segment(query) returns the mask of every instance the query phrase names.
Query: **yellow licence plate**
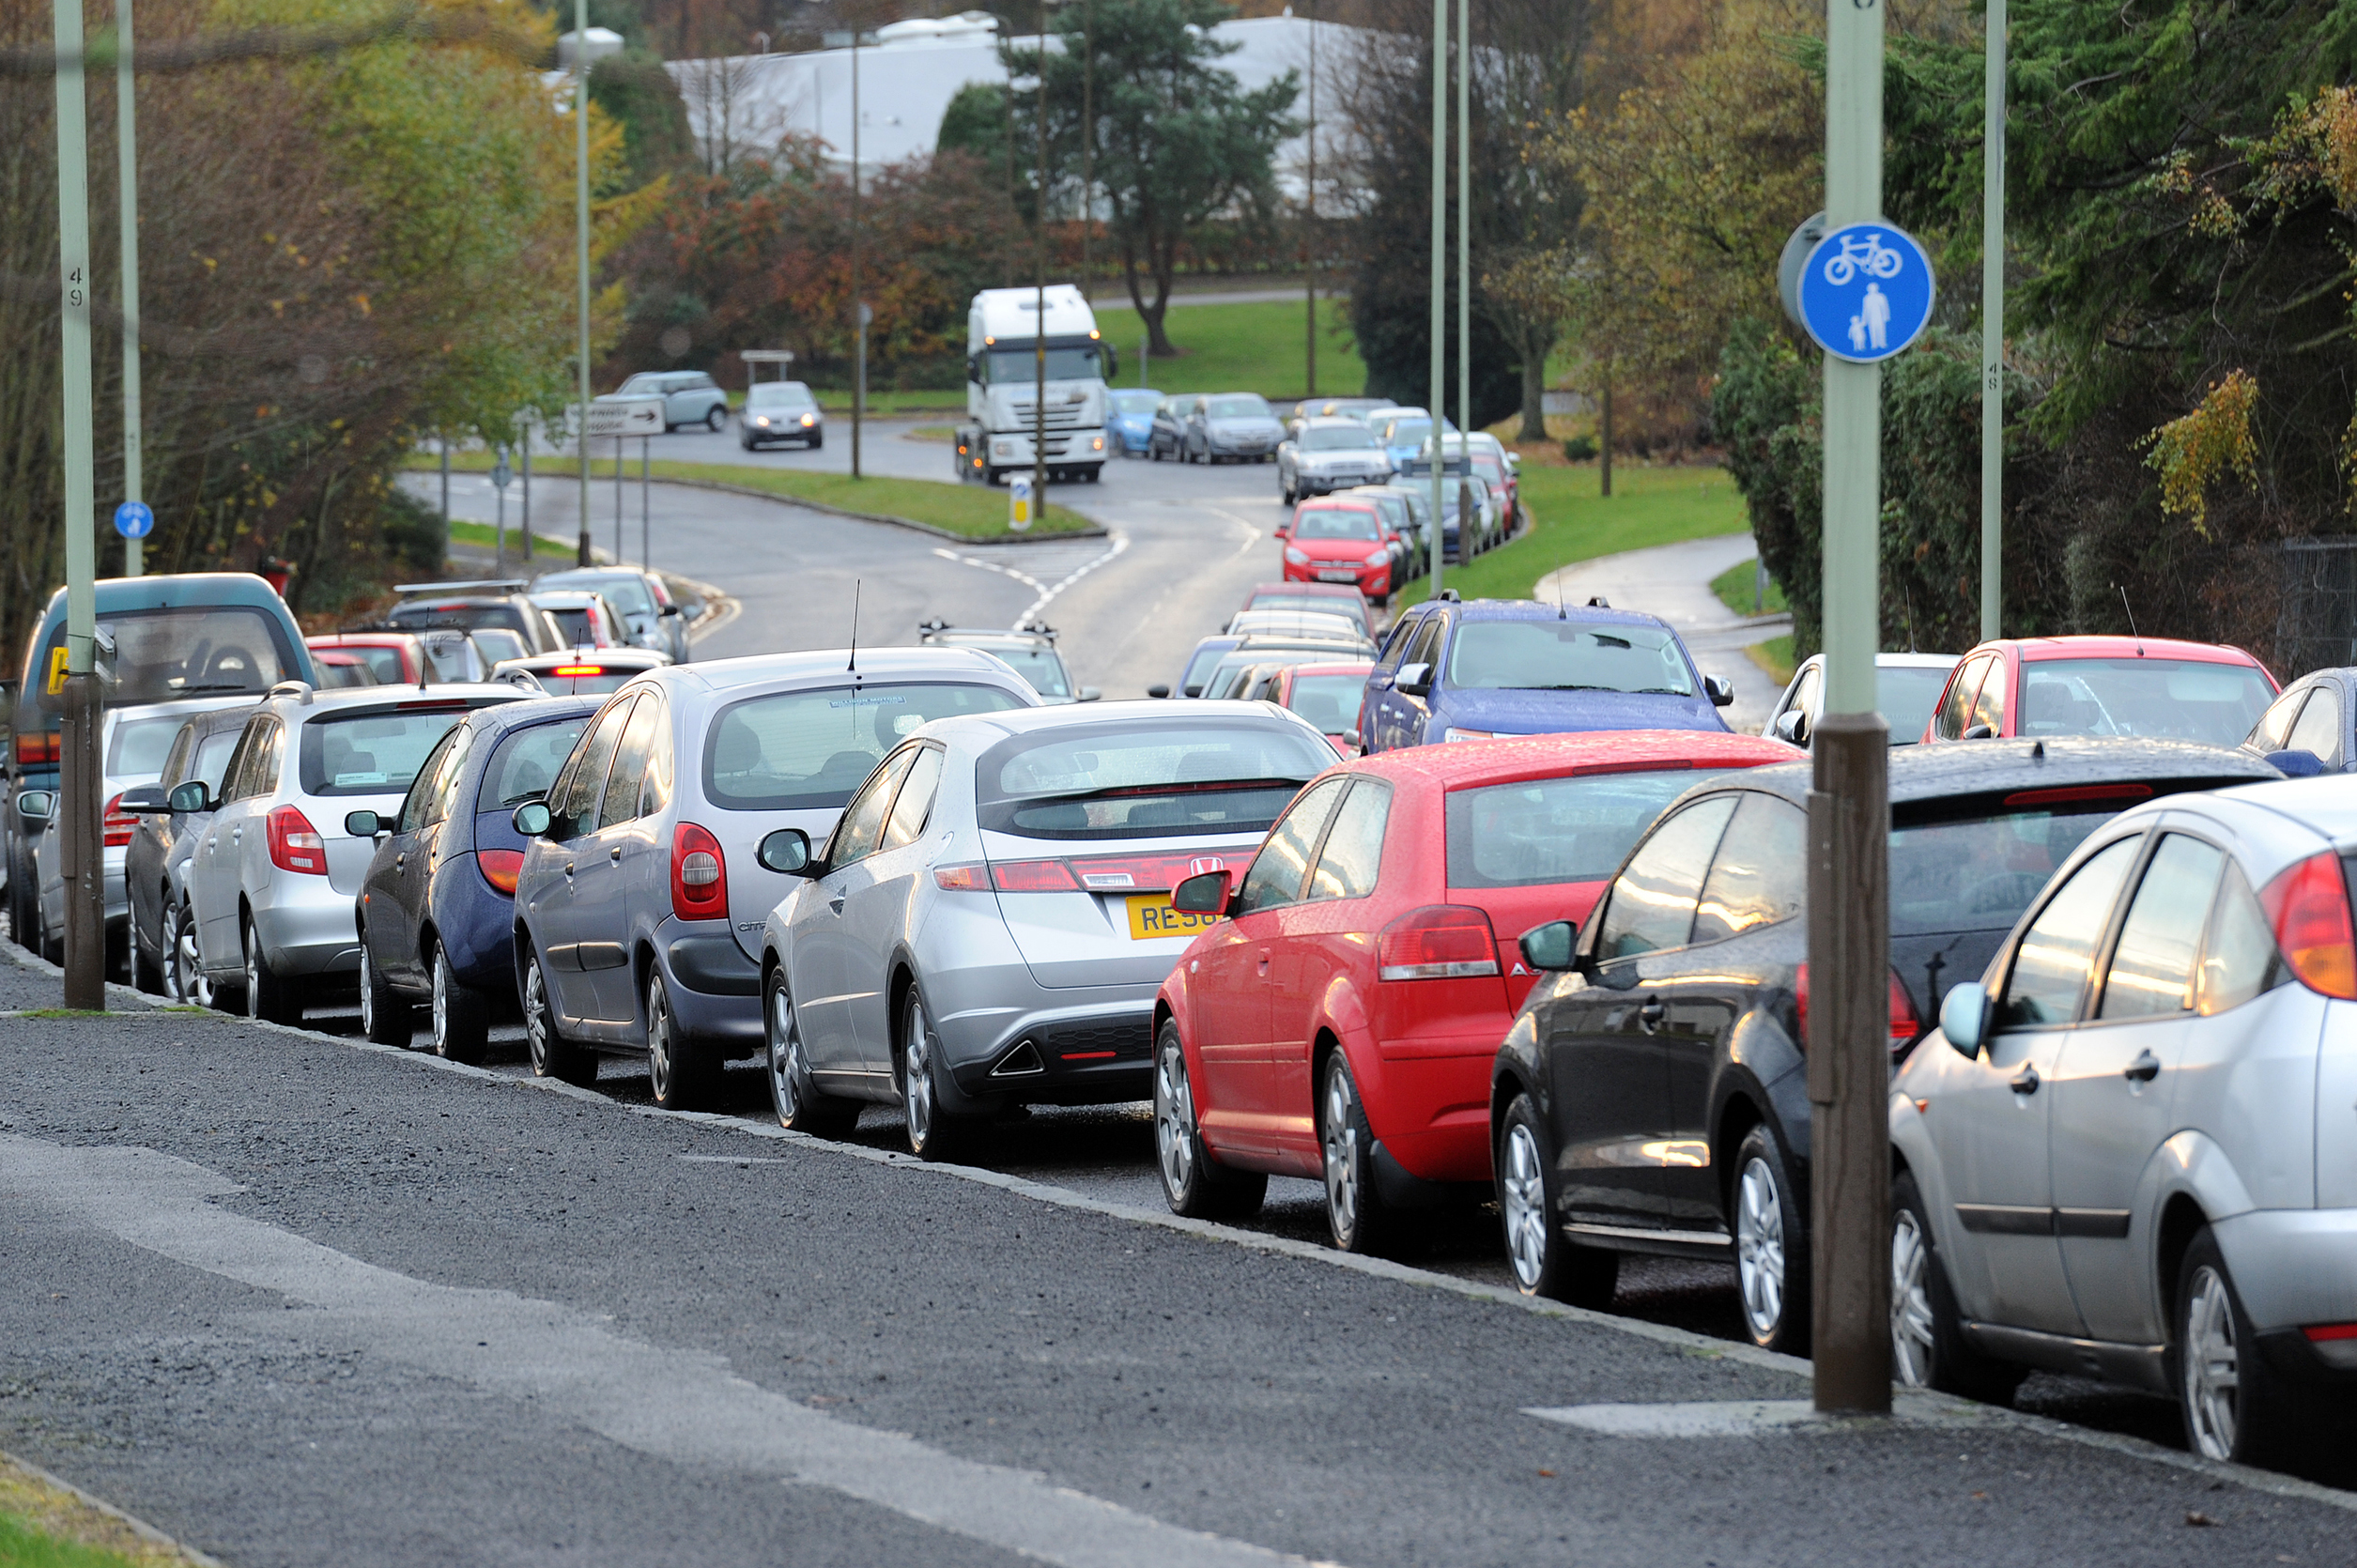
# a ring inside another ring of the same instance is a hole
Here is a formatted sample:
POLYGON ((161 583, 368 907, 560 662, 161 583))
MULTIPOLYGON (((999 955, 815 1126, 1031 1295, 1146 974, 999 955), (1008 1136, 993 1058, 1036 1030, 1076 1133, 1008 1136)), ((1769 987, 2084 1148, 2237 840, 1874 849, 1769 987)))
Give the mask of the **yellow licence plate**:
POLYGON ((1130 933, 1133 939, 1149 939, 1178 936, 1190 936, 1217 923, 1217 915, 1176 911, 1168 895, 1130 896, 1126 900, 1130 933))

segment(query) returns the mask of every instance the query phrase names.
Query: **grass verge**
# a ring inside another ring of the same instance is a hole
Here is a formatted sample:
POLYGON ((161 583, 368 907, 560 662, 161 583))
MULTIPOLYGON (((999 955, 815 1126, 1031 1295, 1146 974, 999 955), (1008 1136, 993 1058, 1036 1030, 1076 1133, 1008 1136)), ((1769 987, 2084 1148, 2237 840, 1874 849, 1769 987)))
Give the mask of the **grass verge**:
MULTIPOLYGON (((1742 499, 1724 471, 1715 468, 1619 469, 1613 497, 1601 498, 1594 467, 1524 467, 1519 490, 1535 524, 1519 537, 1464 566, 1449 566, 1442 582, 1464 597, 1529 598, 1540 577, 1564 565, 1633 549, 1742 531, 1748 526, 1742 499)), ((1428 576, 1410 585, 1399 601, 1403 606, 1425 601, 1430 587, 1428 576)))
MULTIPOLYGON (((1007 527, 1009 504, 1005 489, 944 482, 876 477, 855 480, 846 474, 656 460, 649 469, 651 479, 724 484, 793 500, 804 500, 845 510, 908 520, 974 539, 1014 538, 1007 527)), ((1033 530, 1034 535, 1078 532, 1095 526, 1082 515, 1050 503, 1033 530)), ((489 471, 489 453, 479 452, 452 453, 453 469, 473 472, 489 471)), ((568 477, 575 473, 577 458, 542 457, 535 460, 535 472, 568 477)), ((411 458, 408 467, 421 470, 437 469, 439 455, 420 453, 411 458)), ((592 461, 592 473, 610 483, 611 468, 592 461)), ((637 479, 634 464, 626 469, 625 480, 637 479)))
POLYGON ((1796 669, 1794 638, 1791 633, 1761 643, 1749 645, 1745 652, 1762 669, 1779 684, 1788 684, 1796 669))
POLYGON ((185 1568, 191 1560, 181 1553, 145 1538, 122 1519, 109 1514, 9 1464, 0 1460, 0 1568, 185 1568))
MULTIPOLYGON (((495 525, 454 521, 449 526, 449 535, 452 541, 491 549, 497 542, 495 525)), ((548 539, 534 535, 533 555, 554 559, 573 560, 576 553, 572 547, 560 545, 548 539)), ((507 548, 512 552, 518 548, 518 528, 512 522, 507 530, 507 548)), ((456 454, 454 454, 454 468, 457 468, 456 454)))
POLYGON ((1739 563, 1715 578, 1710 585, 1713 593, 1733 611, 1743 616, 1788 613, 1789 607, 1781 585, 1770 578, 1764 599, 1757 596, 1757 560, 1739 563))
MULTIPOLYGON (((1101 300, 1095 309, 1100 330, 1120 353, 1120 367, 1115 384, 1125 389, 1148 386, 1166 393, 1255 391, 1271 398, 1299 398, 1307 390, 1305 302, 1301 300, 1175 306, 1164 315, 1165 333, 1181 353, 1178 359, 1149 361, 1141 371, 1138 353, 1145 334, 1141 318, 1127 302, 1109 304, 1101 300)), ((1344 301, 1320 300, 1318 314, 1317 383, 1326 395, 1357 395, 1365 384, 1365 371, 1345 322, 1344 301)), ((1126 300, 1126 291, 1117 291, 1114 298, 1126 300)))

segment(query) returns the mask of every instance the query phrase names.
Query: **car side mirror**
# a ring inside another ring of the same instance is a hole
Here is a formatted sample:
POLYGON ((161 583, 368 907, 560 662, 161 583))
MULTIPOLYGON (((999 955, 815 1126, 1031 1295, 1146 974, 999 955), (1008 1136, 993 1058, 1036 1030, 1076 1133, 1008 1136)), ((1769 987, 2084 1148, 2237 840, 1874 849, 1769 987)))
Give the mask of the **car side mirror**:
POLYGON ((1534 927, 1521 935, 1517 944, 1525 963, 1533 971, 1563 971, 1572 968, 1579 927, 1575 921, 1556 920, 1534 927))
POLYGON ((1808 715, 1804 710, 1795 709, 1779 715, 1774 722, 1772 728, 1775 737, 1796 746, 1808 746, 1810 729, 1808 715))
POLYGON ((1703 690, 1715 707, 1726 707, 1733 702, 1735 694, 1732 683, 1723 677, 1706 675, 1702 678, 1703 690))
POLYGON ((1230 900, 1231 871, 1223 868, 1190 876, 1178 882, 1173 890, 1171 902, 1174 909, 1188 913, 1225 915, 1230 900))
POLYGON ((511 817, 512 827, 520 835, 528 838, 544 837, 549 832, 554 817, 545 801, 526 801, 516 808, 511 817))
POLYGON ((1942 1001, 1939 1016, 1939 1028, 1953 1049, 1968 1059, 1977 1059, 1984 1042, 1990 1001, 1987 990, 1977 981, 1952 987, 1942 1001))
POLYGON ((56 792, 42 790, 20 791, 16 798, 17 809, 22 820, 27 824, 46 824, 56 815, 56 792))
POLYGON ((1091 702, 1101 700, 1102 696, 1101 689, 1095 686, 1082 686, 1078 692, 1077 700, 1081 702, 1091 702))
POLYGON ((764 869, 780 874, 806 876, 814 874, 810 840, 803 829, 782 828, 774 831, 761 840, 756 853, 756 860, 764 869))
POLYGON ((659 616, 666 618, 676 617, 682 614, 681 607, 673 604, 664 606, 659 612, 659 616))
POLYGON ((966 373, 969 382, 976 385, 984 385, 981 371, 981 360, 979 356, 970 356, 966 362, 966 373))
POLYGON ((1394 683, 1395 689, 1406 695, 1422 697, 1428 694, 1431 689, 1432 666, 1426 661, 1401 665, 1394 683))
POLYGON ((170 808, 166 792, 160 784, 147 784, 133 787, 123 792, 117 803, 117 810, 124 814, 142 815, 166 813, 170 808))
POLYGON ((1203 687, 1201 684, 1186 684, 1182 689, 1184 698, 1198 698, 1202 695, 1203 687))
POLYGON ((345 832, 356 838, 373 838, 381 834, 390 834, 394 823, 370 809, 357 809, 348 813, 344 820, 345 832))
POLYGON ((1147 690, 1147 696, 1150 699, 1162 699, 1169 698, 1171 689, 1167 684, 1149 684, 1147 690))
POLYGON ((217 804, 210 788, 203 779, 191 779, 174 787, 167 797, 168 807, 173 812, 186 814, 203 813, 212 810, 217 804))
POLYGON ((2286 749, 2268 754, 2263 760, 2275 768, 2287 777, 2295 778, 2317 776, 2324 771, 2322 761, 2310 751, 2298 749, 2286 749))
POLYGON ((1290 540, 1293 526, 1289 520, 1279 522, 1273 532, 1273 537, 1278 540, 1290 540))
POLYGON ((1984 724, 1976 724, 1964 730, 1959 738, 1963 740, 1975 740, 1995 738, 1995 732, 1992 726, 1984 724))

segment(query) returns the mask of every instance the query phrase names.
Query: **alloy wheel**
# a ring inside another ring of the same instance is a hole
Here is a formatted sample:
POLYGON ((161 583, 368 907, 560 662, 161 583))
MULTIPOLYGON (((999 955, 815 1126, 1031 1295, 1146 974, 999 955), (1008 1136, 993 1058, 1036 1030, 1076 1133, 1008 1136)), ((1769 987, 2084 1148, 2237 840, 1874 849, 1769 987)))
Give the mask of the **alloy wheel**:
POLYGON ((1765 1161, 1755 1157, 1742 1171, 1738 1185, 1736 1222, 1737 1259, 1744 1311, 1754 1336, 1764 1339, 1773 1335, 1783 1321, 1786 1266, 1782 1210, 1774 1176, 1765 1161))
POLYGON ((364 930, 361 932, 360 948, 360 997, 362 1031, 363 1037, 373 1039, 377 1028, 376 1007, 374 995, 372 966, 364 930))
POLYGON ((1546 1196, 1544 1164, 1533 1130, 1517 1122, 1507 1128, 1501 1191, 1505 1233, 1517 1283, 1526 1291, 1536 1289, 1544 1274, 1550 1230, 1546 1196))
POLYGON ((932 1065, 934 1042, 921 1001, 912 993, 909 1002, 904 1054, 902 1096, 908 1140, 913 1149, 922 1150, 932 1137, 934 1107, 932 1065))
POLYGON ((2232 1459, 2237 1435, 2240 1384, 2239 1357, 2231 1302, 2224 1277, 2216 1268, 2204 1265, 2195 1273, 2187 1307, 2185 1341, 2181 1350, 2186 1406, 2195 1442, 2204 1456, 2218 1460, 2232 1459))
POLYGON ((166 910, 164 933, 166 987, 173 1002, 208 1007, 214 1004, 209 981, 203 972, 193 922, 184 905, 173 905, 166 910))
POLYGON ((1338 1237, 1349 1235, 1357 1226, 1360 1207, 1358 1143, 1352 1094, 1348 1075, 1338 1064, 1328 1068, 1321 1132, 1324 1172, 1330 1212, 1338 1237))
POLYGON ((647 1031, 651 1086, 657 1102, 670 1102, 678 1068, 676 1042, 673 1037, 667 998, 658 980, 649 988, 647 1002, 647 1031))
POLYGON ((447 961, 442 951, 437 946, 434 953, 431 982, 431 1037, 437 1055, 449 1056, 449 977, 447 961))
POLYGON ((782 1124, 790 1124, 803 1114, 799 1085, 805 1067, 802 1045, 790 997, 782 981, 771 986, 767 1057, 775 1108, 782 1124))
POLYGON ((246 1017, 259 1020, 262 1016, 261 979, 261 962, 256 937, 250 926, 245 930, 244 950, 244 978, 246 997, 246 1017))
POLYGON ((1157 1152, 1165 1189, 1173 1194, 1185 1192, 1194 1175, 1195 1126, 1182 1048, 1176 1040, 1165 1041, 1156 1063, 1153 1099, 1157 1152))
POLYGON ((1929 1280, 1931 1257, 1928 1240, 1912 1211, 1900 1207, 1893 1215, 1890 1312, 1894 1380, 1910 1387, 1929 1387, 1933 1375, 1933 1319, 1929 1280))
POLYGON ((540 964, 535 956, 527 960, 525 968, 523 1007, 529 1051, 536 1074, 550 1077, 555 1072, 550 1058, 546 982, 540 964))

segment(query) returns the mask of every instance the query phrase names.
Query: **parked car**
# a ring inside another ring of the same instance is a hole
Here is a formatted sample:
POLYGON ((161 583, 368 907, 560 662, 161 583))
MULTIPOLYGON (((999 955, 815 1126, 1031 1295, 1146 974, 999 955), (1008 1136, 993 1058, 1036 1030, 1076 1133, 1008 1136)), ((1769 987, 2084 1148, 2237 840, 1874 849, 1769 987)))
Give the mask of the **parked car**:
POLYGON ((305 639, 318 664, 346 656, 361 662, 370 673, 367 681, 323 682, 322 688, 338 684, 423 685, 439 682, 479 683, 486 679, 494 660, 484 656, 468 633, 451 629, 423 631, 360 631, 314 635, 305 639))
POLYGON ((1296 434, 1308 422, 1315 419, 1339 418, 1348 420, 1364 427, 1375 414, 1395 410, 1398 406, 1387 398, 1372 397, 1305 398, 1295 405, 1287 421, 1287 434, 1296 434))
POLYGON ((1518 477, 1521 458, 1497 438, 1478 430, 1468 438, 1474 459, 1474 472, 1486 480, 1498 500, 1503 532, 1511 533, 1521 529, 1524 519, 1519 508, 1518 477))
POLYGON ((534 688, 531 695, 588 696, 610 694, 646 670, 667 667, 670 661, 662 653, 643 648, 609 647, 534 655, 524 659, 503 661, 492 671, 495 681, 527 676, 534 688))
MULTIPOLYGON (((94 586, 98 627, 114 642, 114 681, 103 690, 106 705, 139 705, 206 695, 260 697, 281 680, 316 681, 316 671, 300 628, 280 595, 262 577, 243 573, 201 573, 101 579, 94 586)), ((9 746, 5 759, 8 807, 0 810, 12 929, 23 937, 38 919, 38 882, 32 850, 40 824, 25 822, 16 803, 25 791, 54 792, 57 788, 67 658, 65 640, 66 591, 54 592, 29 637, 15 693, 9 746)))
POLYGON ((1098 701, 1102 695, 1099 687, 1075 685, 1057 648, 1055 628, 1036 623, 1014 631, 951 627, 937 618, 918 624, 921 645, 973 648, 989 653, 1012 667, 1031 685, 1044 704, 1098 701))
POLYGON ((522 638, 531 652, 560 652, 566 646, 554 625, 525 592, 521 578, 398 585, 394 591, 405 597, 387 612, 387 621, 397 629, 452 628, 470 632, 485 628, 503 628, 522 638))
POLYGON ((2357 806, 2343 780, 2316 778, 2168 796, 2128 810, 2089 834, 1977 979, 1949 992, 1936 1034, 1917 1051, 1892 1086, 1894 1350, 1899 1380, 2003 1400, 2030 1367, 2100 1377, 2177 1398, 2190 1449, 2205 1458, 2313 1468, 2322 1461, 2315 1441, 2345 1411, 2357 1356, 2357 1143, 2345 1130, 2357 1085, 2357 960, 2347 875, 2357 848, 2357 806))
POLYGON ((514 895, 523 859, 524 840, 511 821, 516 807, 544 798, 598 703, 582 696, 497 704, 463 715, 426 757, 395 811, 356 808, 344 819, 347 833, 375 843, 354 906, 363 1032, 377 1043, 407 1046, 414 1034, 416 1007, 427 1005, 431 1047, 444 1058, 475 1064, 484 1060, 492 1022, 516 1010, 514 895))
POLYGON ((314 662, 320 690, 379 685, 373 665, 363 653, 344 650, 314 650, 314 662))
POLYGON ((1143 389, 1121 389, 1108 392, 1109 423, 1108 435, 1112 447, 1127 457, 1147 453, 1151 443, 1156 410, 1163 400, 1160 392, 1143 389))
POLYGON ((643 372, 629 377, 615 392, 597 397, 593 401, 604 402, 660 396, 664 402, 664 426, 667 433, 685 425, 701 423, 716 434, 727 428, 728 397, 709 375, 701 372, 643 372))
POLYGON ((1428 498, 1418 499, 1406 490, 1387 484, 1369 484, 1334 491, 1335 498, 1342 500, 1369 500, 1383 513, 1385 528, 1400 539, 1404 553, 1399 563, 1400 581, 1411 581, 1428 575, 1430 567, 1429 533, 1425 520, 1429 514, 1428 498))
POLYGON ((1512 935, 1551 918, 1582 919, 1629 847, 1672 798, 1702 779, 1795 757, 1793 747, 1753 737, 1656 731, 1522 740, 1361 759, 1331 769, 1302 792, 1249 865, 1205 868, 1173 891, 1174 908, 1210 918, 1165 979, 1156 1005, 1155 1110, 1159 1173, 1171 1208, 1190 1217, 1254 1211, 1272 1173, 1324 1180, 1331 1238, 1346 1252, 1389 1253, 1407 1237, 1413 1211, 1430 1211, 1491 1179, 1487 1114, 1492 1059, 1534 978, 1512 948, 1512 935))
POLYGON ((1357 755, 1357 715, 1363 698, 1366 677, 1373 668, 1371 663, 1312 661, 1275 668, 1267 679, 1246 694, 1249 699, 1270 700, 1296 714, 1327 735, 1330 742, 1346 757, 1357 755))
POLYGON ((1377 607, 1388 605, 1397 579, 1405 568, 1406 543, 1388 528, 1383 510, 1373 502, 1330 498, 1302 503, 1274 530, 1283 549, 1284 572, 1287 580, 1354 584, 1377 607))
POLYGON ((122 809, 136 820, 123 865, 135 978, 143 989, 157 990, 173 1001, 209 1007, 213 997, 198 960, 193 921, 189 916, 187 873, 192 851, 211 818, 211 810, 181 811, 169 806, 171 792, 185 782, 202 782, 209 798, 218 798, 233 749, 244 728, 251 704, 242 703, 200 714, 180 726, 153 790, 126 790, 122 809))
MULTIPOLYGON (((1366 416, 1370 428, 1374 431, 1394 471, 1405 471, 1406 466, 1426 453, 1433 435, 1431 413, 1425 408, 1400 407, 1366 416)), ((1459 434, 1455 424, 1444 418, 1441 423, 1444 438, 1459 434)))
POLYGON ((1216 667, 1210 679, 1207 681, 1202 696, 1209 700, 1251 700, 1252 688, 1271 679, 1285 666, 1272 662, 1230 659, 1216 667))
MULTIPOLYGON (((1179 686, 1179 695, 1186 698, 1201 698, 1216 669, 1238 654, 1245 655, 1242 662, 1282 662, 1275 655, 1294 652, 1333 659, 1348 659, 1372 656, 1375 645, 1367 639, 1328 637, 1316 630, 1296 634, 1258 633, 1243 636, 1228 634, 1202 638, 1189 657, 1179 686), (1265 661, 1254 659, 1256 653, 1268 656, 1265 661)), ((1169 687, 1148 686, 1148 697, 1168 697, 1169 687)))
POLYGON ((563 641, 576 651, 616 649, 631 645, 619 618, 600 592, 564 590, 551 591, 540 590, 531 595, 532 604, 555 623, 563 641))
POLYGON ((1262 705, 1122 703, 947 718, 916 730, 861 787, 820 853, 799 829, 764 843, 763 858, 803 880, 769 915, 761 961, 773 1094, 781 1123, 816 1131, 844 1130, 863 1100, 900 1100, 912 1151, 928 1160, 952 1156, 988 1114, 1011 1103, 1098 1103, 1140 1099, 1148 1091, 1155 992, 1197 923, 1173 913, 1169 889, 1205 856, 1247 854, 1302 785, 1328 763, 1332 751, 1305 723, 1262 705))
POLYGON ((1566 607, 1525 601, 1458 601, 1445 589, 1440 601, 1415 607, 1394 626, 1377 660, 1361 719, 1362 746, 1370 753, 1406 746, 1502 736, 1622 729, 1726 730, 1716 710, 1733 701, 1733 688, 1721 678, 1702 675, 1674 630, 1654 616, 1600 607, 1566 607))
MULTIPOLYGON (((1807 819, 1811 766, 1794 763, 1717 780, 1681 797, 1631 851, 1589 920, 1548 922, 1520 935, 1525 964, 1548 972, 1499 1049, 1489 1106, 1507 1249, 1521 1289, 1592 1306, 1609 1301, 1623 1252, 1733 1261, 1748 1335, 1763 1347, 1805 1355, 1809 1344, 1810 1113, 1801 1050, 1807 993, 1807 819)), ((2188 742, 2062 738, 1978 747, 1897 747, 1889 756, 1889 1048, 1895 1060, 1914 1048, 1932 1004, 1954 976, 1980 974, 2071 851, 2127 805, 2251 780, 2273 770, 2239 752, 2188 742)))
MULTIPOLYGON (((1887 725, 1889 744, 1895 746, 1918 743, 1959 655, 1886 653, 1875 655, 1876 708, 1887 725)), ((1810 746, 1824 708, 1824 655, 1818 653, 1803 662, 1770 712, 1760 732, 1802 746, 1810 746)))
POLYGON ((1206 698, 1248 699, 1255 681, 1290 666, 1332 663, 1337 660, 1364 658, 1368 649, 1353 653, 1332 643, 1280 645, 1283 639, 1248 638, 1220 661, 1206 679, 1200 695, 1206 698))
POLYGON ((1231 462, 1271 462, 1285 431, 1264 399, 1254 393, 1225 393, 1186 399, 1187 407, 1178 426, 1176 454, 1178 460, 1209 464, 1231 462))
POLYGON ((1238 636, 1269 635, 1308 635, 1322 638, 1353 641, 1364 640, 1365 631, 1363 622, 1333 611, 1284 608, 1256 609, 1237 612, 1225 630, 1238 636))
POLYGON ((806 384, 794 380, 758 383, 748 390, 740 422, 740 445, 750 452, 774 442, 799 441, 811 452, 824 448, 824 417, 817 400, 806 384))
POLYGON ((199 961, 216 997, 262 1021, 298 1023, 306 1006, 351 993, 361 967, 353 904, 374 849, 372 838, 349 833, 347 816, 359 808, 392 816, 429 752, 462 716, 476 708, 518 700, 525 695, 511 685, 442 685, 422 692, 382 688, 315 694, 306 689, 270 696, 251 712, 228 764, 218 799, 201 779, 184 780, 167 797, 170 807, 191 815, 212 812, 192 853, 187 884, 199 961))
MULTIPOLYGON (((1479 554, 1486 547, 1490 530, 1487 518, 1486 487, 1475 482, 1452 479, 1443 481, 1441 509, 1444 561, 1453 564, 1469 559, 1459 517, 1470 500, 1474 523, 1471 553, 1479 554)), ((1431 483, 1427 467, 1423 478, 1396 474, 1386 487, 1405 499, 1427 530, 1431 501, 1431 483)))
POLYGON ((1148 456, 1151 461, 1187 461, 1190 423, 1197 407, 1205 399, 1198 395, 1183 394, 1163 399, 1155 409, 1148 435, 1148 456))
POLYGON ((1373 637, 1372 612, 1354 586, 1278 581, 1258 583, 1248 592, 1239 613, 1267 609, 1302 609, 1342 615, 1356 621, 1363 636, 1373 637))
POLYGON ((689 618, 655 574, 617 567, 574 569, 542 575, 533 584, 534 590, 598 592, 621 621, 630 643, 666 653, 675 662, 688 663, 691 653, 687 629, 689 618))
POLYGON ((1314 419, 1305 423, 1276 449, 1280 496, 1285 503, 1389 477, 1389 460, 1363 422, 1349 419, 1314 419))
POLYGON ((1921 737, 1925 743, 2011 736, 2125 735, 2177 737, 2239 746, 2278 694, 2278 684, 2262 664, 2241 648, 2168 639, 2102 636, 2073 636, 1985 642, 1966 653, 1948 682, 1921 737))
POLYGON ((706 662, 649 671, 609 699, 577 745, 546 799, 516 807, 515 829, 528 841, 515 896, 516 970, 531 1061, 537 1074, 579 1082, 594 1075, 598 1053, 646 1057, 655 1101, 670 1110, 698 1103, 724 1060, 759 1050, 763 1031, 759 979, 761 917, 789 890, 779 872, 756 859, 756 846, 779 827, 821 838, 881 759, 911 732, 935 717, 1037 706, 1032 687, 1002 662, 976 651, 945 648, 810 652, 706 662))
POLYGON ((2283 772, 2299 776, 2357 770, 2357 746, 2351 746, 2351 716, 2357 708, 2357 669, 2343 668, 2313 671, 2288 684, 2263 714, 2242 743, 2242 749, 2270 760, 2283 772))
MULTIPOLYGON (((1509 525, 1498 479, 1499 464, 1479 454, 1468 460, 1461 438, 1444 438, 1442 487, 1444 524, 1463 512, 1475 523, 1469 545, 1462 536, 1461 526, 1451 533, 1459 556, 1482 554, 1504 539, 1509 525)), ((1428 450, 1399 462, 1391 484, 1401 490, 1422 493, 1430 505, 1432 465, 1428 450)))

